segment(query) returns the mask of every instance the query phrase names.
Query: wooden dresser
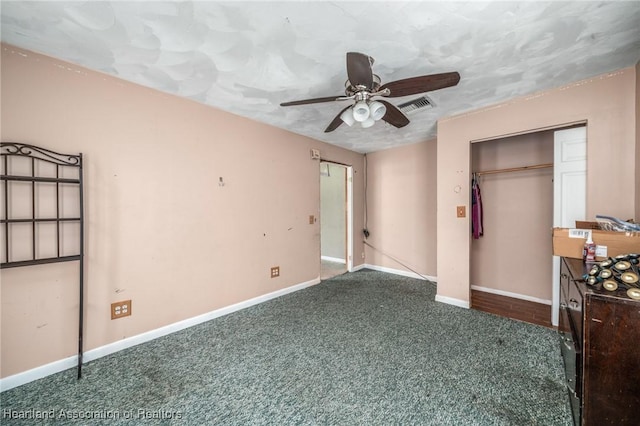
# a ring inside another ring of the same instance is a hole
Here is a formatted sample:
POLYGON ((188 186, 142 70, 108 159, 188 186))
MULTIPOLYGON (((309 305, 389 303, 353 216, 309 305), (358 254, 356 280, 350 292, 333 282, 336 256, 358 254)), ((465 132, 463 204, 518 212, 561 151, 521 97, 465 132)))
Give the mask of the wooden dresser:
POLYGON ((575 425, 640 425, 640 301, 629 298, 623 289, 611 292, 586 285, 582 279, 585 269, 583 261, 563 257, 561 263, 559 332, 569 394, 575 425))

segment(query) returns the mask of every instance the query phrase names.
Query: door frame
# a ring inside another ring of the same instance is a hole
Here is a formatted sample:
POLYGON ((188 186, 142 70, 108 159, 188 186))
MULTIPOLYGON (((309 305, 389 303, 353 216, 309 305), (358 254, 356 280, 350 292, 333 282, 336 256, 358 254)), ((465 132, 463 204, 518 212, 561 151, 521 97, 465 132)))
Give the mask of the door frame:
MULTIPOLYGON (((345 185, 346 189, 345 212, 345 219, 346 223, 345 230, 345 251, 346 267, 348 272, 353 272, 353 173, 353 166, 334 161, 320 158, 319 165, 318 176, 322 172, 322 163, 328 163, 345 168, 345 185)), ((321 242, 323 237, 320 237, 318 241, 320 256, 322 252, 321 242)), ((322 222, 322 217, 319 218, 322 222)))
POLYGON ((353 269, 353 166, 346 166, 346 207, 346 231, 347 271, 352 273, 353 269))
MULTIPOLYGON (((554 131, 554 178, 553 227, 575 227, 575 223, 567 224, 562 224, 562 209, 563 203, 568 200, 563 198, 562 183, 560 177, 561 173, 584 173, 584 189, 585 193, 584 208, 584 215, 586 215, 587 165, 588 132, 587 123, 582 123, 584 124, 569 128, 559 128, 554 131), (561 141, 558 140, 557 133, 563 131, 577 131, 577 129, 583 129, 584 133, 584 159, 578 159, 574 163, 580 162, 578 169, 572 170, 560 170, 561 156, 561 141)), ((552 326, 559 326, 560 295, 560 256, 552 256, 552 316, 551 320, 552 326)), ((577 218, 585 221, 586 217, 577 218)))

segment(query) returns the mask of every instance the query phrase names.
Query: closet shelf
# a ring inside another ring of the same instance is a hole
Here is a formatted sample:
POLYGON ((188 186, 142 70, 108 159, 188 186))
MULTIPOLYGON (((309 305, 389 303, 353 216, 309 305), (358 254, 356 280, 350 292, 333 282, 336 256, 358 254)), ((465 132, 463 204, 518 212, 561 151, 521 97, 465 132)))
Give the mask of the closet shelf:
POLYGON ((537 169, 549 168, 553 168, 553 163, 548 163, 544 164, 541 164, 528 166, 524 166, 511 168, 492 170, 476 172, 472 173, 479 176, 484 175, 502 173, 514 172, 521 171, 537 169))

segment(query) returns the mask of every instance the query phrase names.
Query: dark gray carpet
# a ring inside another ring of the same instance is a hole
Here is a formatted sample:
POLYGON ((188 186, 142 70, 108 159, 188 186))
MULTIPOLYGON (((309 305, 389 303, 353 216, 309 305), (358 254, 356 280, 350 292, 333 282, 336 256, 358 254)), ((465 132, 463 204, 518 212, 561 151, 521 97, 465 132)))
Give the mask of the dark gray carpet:
POLYGON ((179 424, 270 425, 274 424, 393 425, 570 425, 571 421, 556 333, 550 329, 434 302, 435 285, 428 282, 365 270, 336 277, 307 289, 226 316, 86 364, 83 378, 77 382, 72 369, 5 392, 1 394, 2 413, 9 411, 54 414, 54 420, 11 420, 4 414, 1 424, 179 424), (71 415, 84 418, 70 420, 71 415))

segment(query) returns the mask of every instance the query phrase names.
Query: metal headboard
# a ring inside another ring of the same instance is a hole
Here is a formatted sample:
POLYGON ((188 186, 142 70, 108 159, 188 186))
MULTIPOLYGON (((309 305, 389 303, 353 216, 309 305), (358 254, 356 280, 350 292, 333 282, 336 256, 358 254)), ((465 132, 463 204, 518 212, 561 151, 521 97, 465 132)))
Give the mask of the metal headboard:
POLYGON ((62 262, 79 261, 79 318, 78 341, 78 361, 77 368, 78 378, 81 378, 83 351, 84 287, 84 217, 83 194, 83 161, 82 154, 63 154, 32 145, 13 142, 0 142, 0 153, 2 170, 0 175, 3 193, 3 209, 1 222, 2 230, 2 258, 0 262, 1 269, 62 262), (41 217, 36 208, 41 185, 55 186, 55 215, 41 217), (77 186, 79 208, 77 216, 66 217, 62 211, 61 187, 77 186), (42 257, 37 251, 42 242, 38 230, 40 224, 55 224, 56 249, 42 257), (26 192, 30 192, 30 208, 17 215, 12 207, 12 193, 19 188, 12 185, 26 185, 30 187, 26 192), (30 227, 31 241, 25 241, 21 239, 20 243, 29 247, 28 254, 16 255, 13 250, 12 232, 15 226, 30 227), (63 249, 63 240, 66 236, 63 226, 68 223, 79 224, 78 249, 70 254, 63 249), (20 167, 15 167, 14 161, 21 161, 20 167), (70 170, 73 177, 67 177, 70 170))

